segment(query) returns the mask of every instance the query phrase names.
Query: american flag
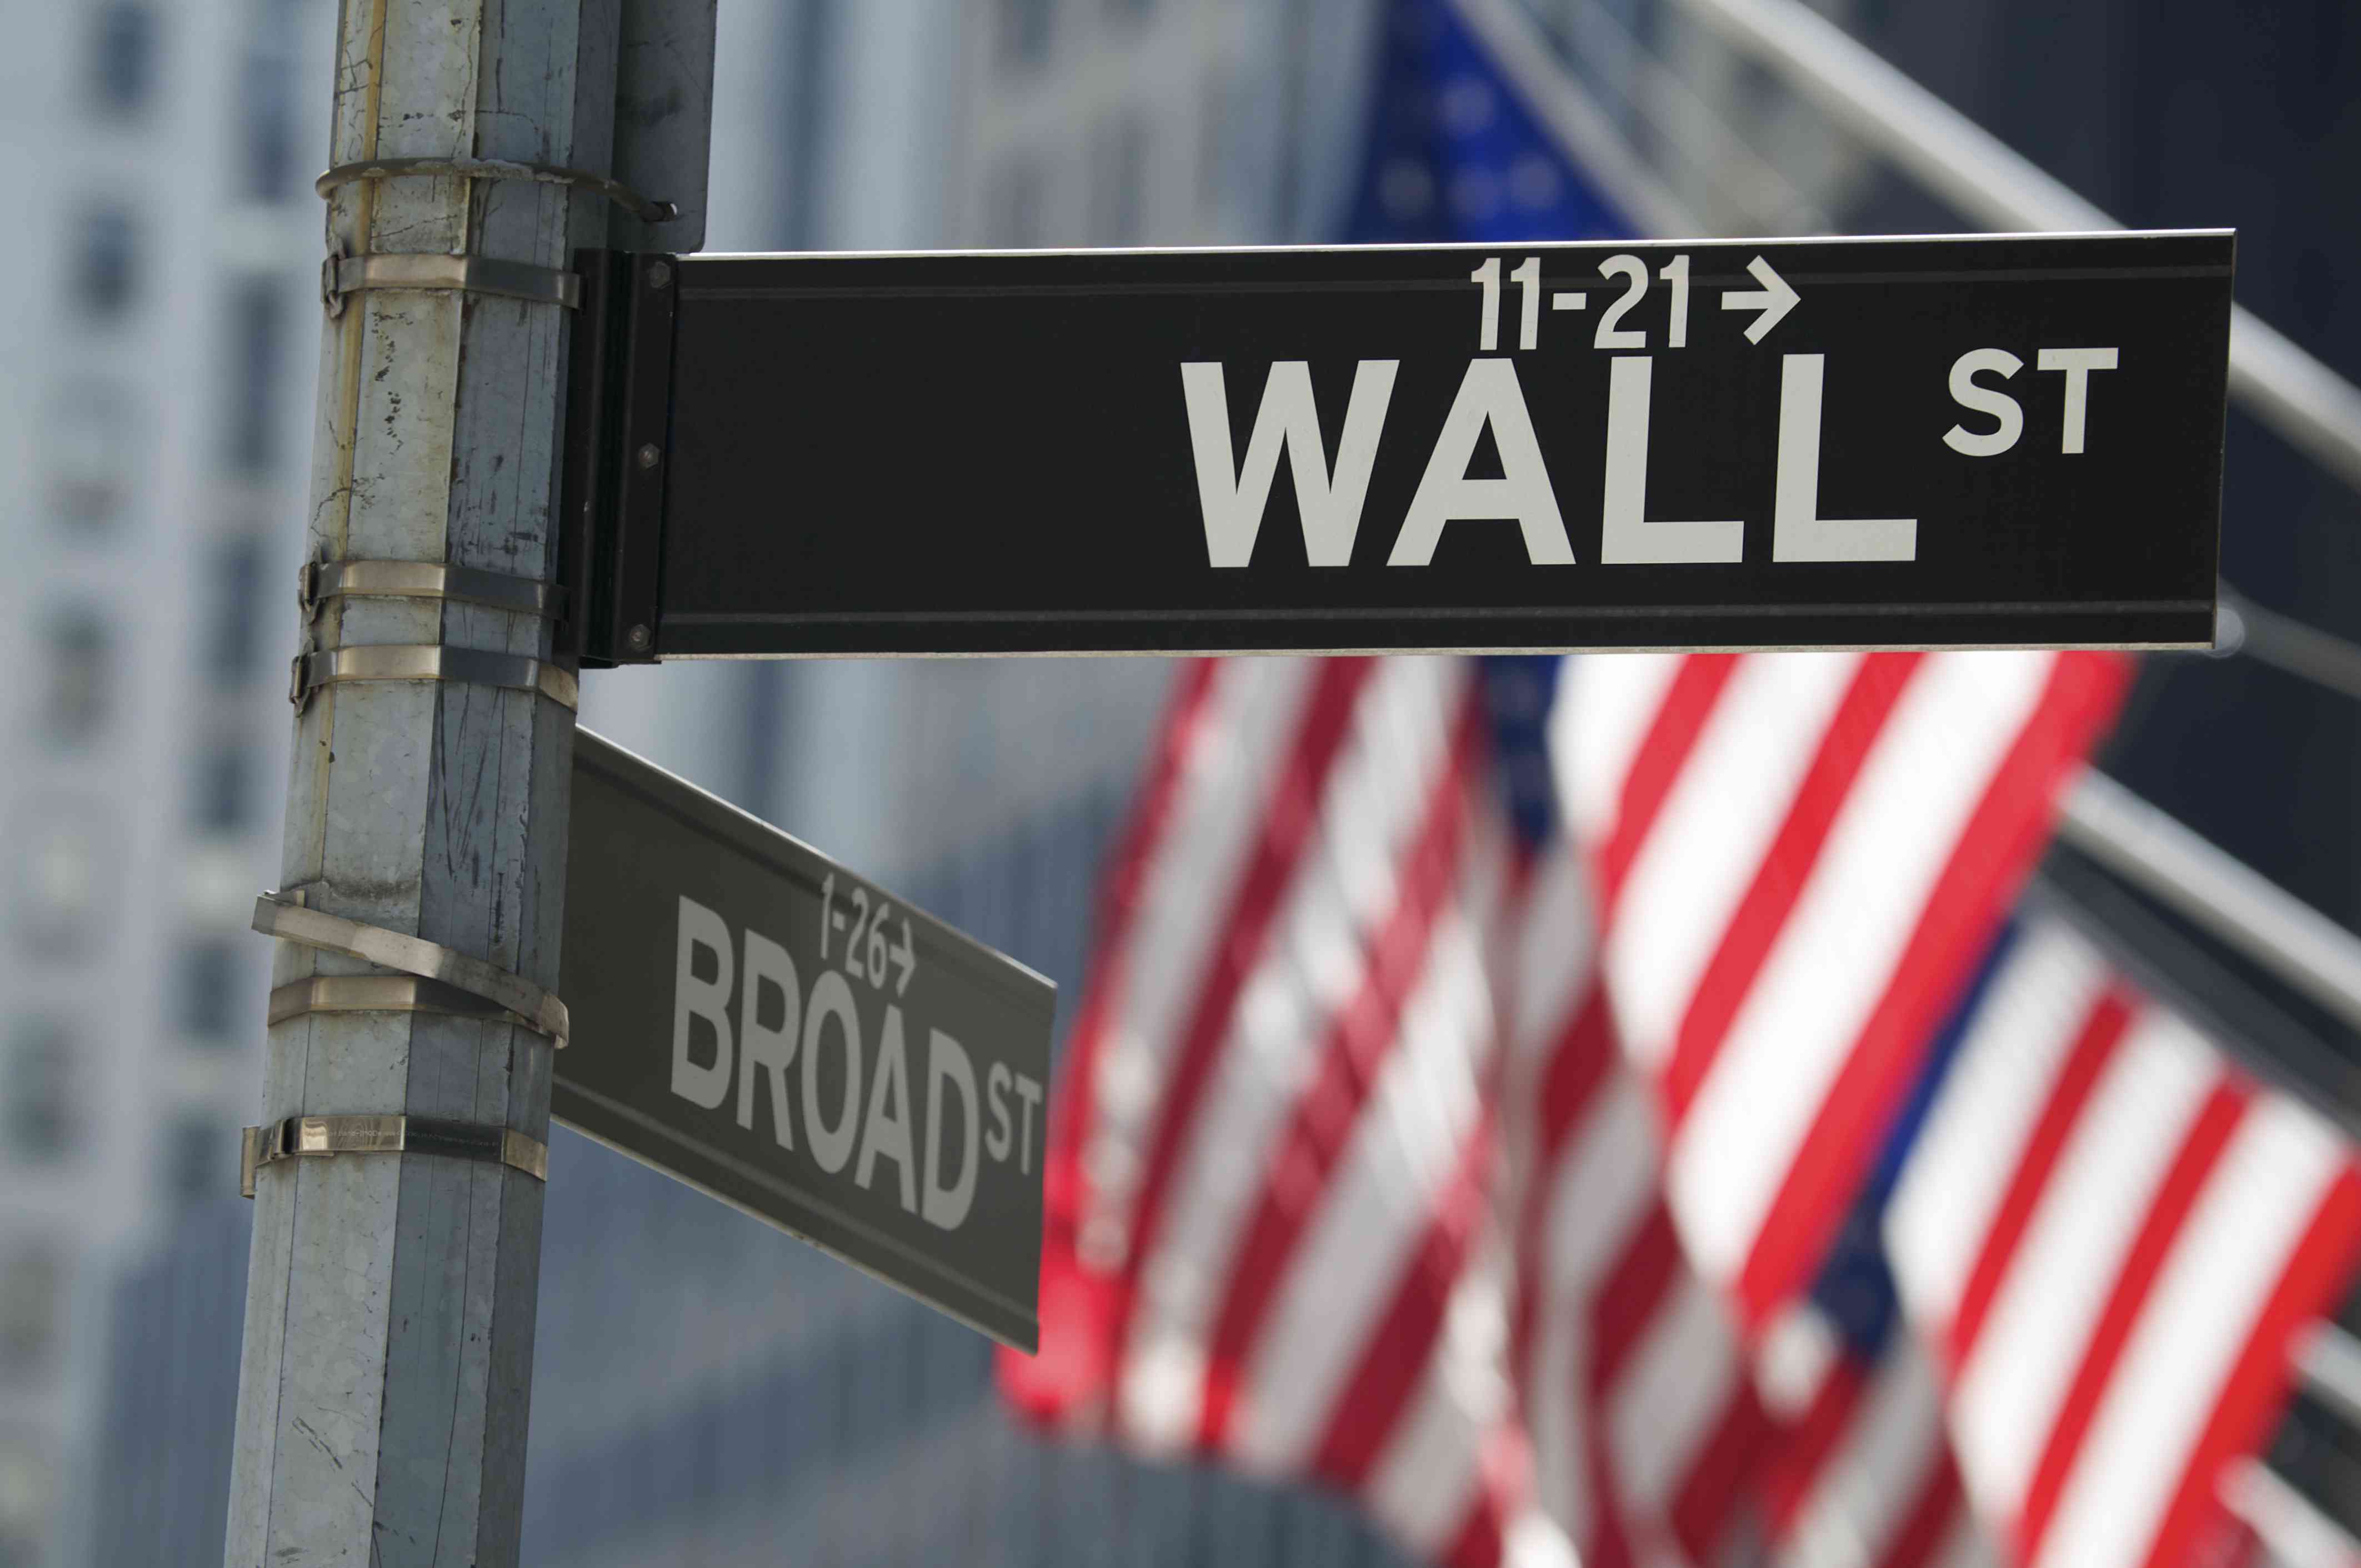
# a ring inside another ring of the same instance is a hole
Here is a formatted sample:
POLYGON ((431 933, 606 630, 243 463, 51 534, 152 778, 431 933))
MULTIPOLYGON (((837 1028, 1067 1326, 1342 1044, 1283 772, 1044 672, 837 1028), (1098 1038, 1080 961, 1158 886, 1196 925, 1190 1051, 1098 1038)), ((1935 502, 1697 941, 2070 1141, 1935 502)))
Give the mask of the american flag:
POLYGON ((1897 1119, 1809 1292, 1773 1319, 1755 1353, 1756 1374, 1780 1425, 1762 1478, 1774 1563, 1784 1568, 1981 1568, 2001 1562, 1992 1535, 1969 1506, 1944 1417, 1937 1364, 1903 1320, 1898 1291, 1883 1242, 1884 1216, 1933 1095, 1993 965, 1989 959, 1970 984, 1965 1001, 1929 1050, 1930 1063, 1897 1119))
POLYGON ((1950 1427, 1971 1497, 2023 1563, 2094 1568, 2205 1562, 2227 1536, 2222 1495, 2238 1460, 2258 1448, 2291 1388, 2296 1337, 2333 1307, 2361 1261, 2361 1180, 2351 1145, 2298 1101, 2252 1081, 2185 1018, 2143 995, 2098 949, 2056 915, 2030 914, 2002 937, 1959 1032, 1956 1057, 1933 1062, 1932 1106, 1885 1217, 1885 1239, 1907 1311, 1940 1363, 1950 1427))
POLYGON ((1872 1341, 1852 1337, 1856 1325, 1828 1315, 1828 1304, 1815 1291, 1782 1325, 1798 1342, 1788 1354, 1804 1365, 1780 1368, 1771 1398, 1782 1416, 1778 1441, 1768 1454, 1762 1480, 1773 1562, 1784 1568, 1980 1568, 1999 1561, 1961 1492, 1960 1471, 1942 1419, 1940 1390, 1933 1365, 1908 1333, 1892 1332, 1872 1341))
POLYGON ((1003 1388, 1036 1420, 1154 1455, 1186 1453, 1347 1489, 1417 1554, 1444 1563, 1560 1563, 1706 1561, 1736 1519, 1767 1425, 1721 1298, 1688 1269, 1659 1188, 1655 1100, 1616 1047, 1592 961, 1584 863, 1552 827, 1543 744, 1552 661, 1388 660, 1204 662, 1188 666, 1111 885, 1099 950, 1052 1122, 1039 1358, 1003 1358, 1003 1388))
POLYGON ((1216 661, 1188 665, 1103 912, 1104 936, 1078 1020, 1051 1131, 1038 1359, 1003 1358, 1004 1387, 1023 1409, 1059 1428, 1110 1433, 1143 1453, 1213 1455, 1257 1475, 1316 1477, 1354 1493, 1412 1550, 1437 1562, 1565 1561, 1565 1542, 1532 1508, 1528 1453, 1506 1375, 1507 1273, 1490 1212, 1499 1152, 1492 941, 1515 857, 1485 773, 1487 729, 1475 666, 1461 660, 1216 661))
MULTIPOLYGON (((2117 1396, 2141 1358, 2119 1346, 2103 1373, 2070 1373, 2033 1470, 2012 1494, 1986 1401, 2006 1398, 2005 1352, 1981 1385, 1927 1282, 1931 1197, 2017 1168, 1957 1126, 1956 1093, 1996 1037, 2011 947, 1986 950, 2048 837, 2056 798, 2115 711, 2128 666, 2105 655, 2031 653, 1620 657, 1568 661, 1225 661, 1186 664, 1101 910, 1100 938, 1051 1119, 1039 1358, 1001 1358, 1010 1401, 1057 1431, 1343 1488, 1422 1559, 1455 1564, 1776 1562, 1802 1568, 1956 1568, 2015 1561, 2168 1563, 2166 1554, 2100 1556, 2099 1507, 2143 1486, 2178 1511, 2227 1456, 2253 1448, 2276 1384, 2241 1353, 2217 1384, 2117 1396), (2120 1474, 2099 1409, 2163 1397, 2198 1434, 2169 1486, 2120 1474)), ((1629 233, 1521 97, 1457 0, 1394 5, 1356 239, 1499 239, 1629 233)), ((2355 1246, 2339 1220, 2327 1184, 2303 1292, 2268 1286, 2268 1260, 2220 1258, 2274 1324, 2316 1310, 2355 1246)))
POLYGON ((1657 1084, 1670 1134, 1665 1182, 1689 1255, 1731 1295, 1751 1333, 1802 1292, 1826 1253, 1936 1032, 2048 838, 2057 793, 2114 712, 2127 666, 2108 654, 2026 653, 1632 656, 1578 660, 1570 674, 1555 745, 1564 798, 1597 872, 1602 968, 1632 1058, 1657 1084))
MULTIPOLYGON (((1260 1475, 1313 1477, 1354 1493, 1413 1551, 1441 1563, 1549 1560, 1571 1541, 1590 1563, 1713 1561, 1739 1526, 1780 1526, 1755 1481, 1777 1432, 1740 1312, 1692 1264, 1667 1188, 1666 1098, 1618 1041, 1611 925, 1592 918, 1615 834, 1589 842, 1554 829, 1566 750, 1619 712, 1604 696, 1615 682, 1689 713, 1678 660, 1576 660, 1561 682, 1548 661, 1221 661, 1188 665, 1116 871, 1052 1129, 1040 1360, 1004 1362, 1004 1387, 1038 1419, 1148 1453, 1216 1458, 1260 1475)), ((1982 700, 1977 683, 1929 686, 1952 740, 1976 721, 2006 729, 1978 751, 2001 775, 2022 755, 2038 759, 1986 853, 2032 854, 2064 759, 2087 738, 2113 674, 2103 661, 2003 655, 2012 702, 1982 700)), ((1735 661, 1714 661, 1719 695, 1765 703, 1786 660, 1735 661)), ((1791 768, 1837 796, 1821 817, 1864 809, 1843 794, 1884 775, 1864 764, 1844 777, 1791 768)), ((1879 1440, 1839 1431, 1871 1398, 1819 1420, 1832 1456, 1879 1440)), ((1856 711, 1816 743, 1878 752, 1856 711)), ((1852 675, 1905 686, 1912 662, 1850 660, 1852 675)), ((1917 756, 1954 794, 1990 796, 1992 784, 1917 756)), ((1878 719, 1909 713, 1902 690, 1888 689, 1878 719)), ((2015 873, 1987 868, 1995 900, 2015 873)))
POLYGON ((1657 1099, 1619 1047, 1614 1014, 1594 960, 1589 870, 1572 843, 1544 841, 1504 948, 1510 955, 1510 1036, 1518 1070, 1504 1087, 1520 1137, 1508 1206, 1517 1224, 1510 1364, 1534 1447, 1539 1501, 1578 1543, 1590 1568, 1673 1561, 1712 1562, 1744 1518, 1749 1485, 1771 1432, 1726 1302, 1688 1266, 1660 1180, 1664 1150, 1657 1099))
MULTIPOLYGON (((1446 1563, 1726 1562, 1751 1532, 1780 1563, 1894 1568, 1994 1563, 2174 1563, 2220 1519, 2213 1492, 2287 1390, 2286 1336, 2318 1314, 2361 1252, 2361 1201, 2347 1150, 2315 1119, 2243 1080, 2176 1018, 2142 1002, 2054 921, 1977 952, 1993 922, 1958 919, 1952 1016, 1907 1047, 1899 1105, 1846 1158, 1859 1174, 1806 1284, 1749 1329, 1741 1300, 1694 1267, 1668 1189, 1667 1097, 1617 1036, 1610 919, 1596 918, 1620 838, 1556 833, 1542 735, 1560 756, 1617 712, 1603 695, 1623 681, 1669 712, 1692 660, 1570 662, 1430 659, 1202 662, 1186 666, 1103 912, 1103 936, 1052 1121, 1040 1358, 1004 1358, 1003 1387, 1031 1416, 1065 1432, 1345 1489, 1421 1557, 1446 1563), (2127 1106, 2094 1127, 2179 1128, 2158 1153, 2076 1132, 2104 1084, 2127 1106)), ((1994 779, 2032 770, 2004 795, 2033 824, 2000 834, 1981 873, 1991 898, 2011 891, 2118 677, 2106 662, 2063 654, 1982 657, 2012 702, 1971 681, 1938 686, 1954 751, 1891 778, 1865 760, 1847 778, 1949 790, 1954 837, 1992 822, 1994 779)), ((1909 676, 1930 661, 1760 659, 1721 662, 1721 696, 1909 676)), ((1960 856, 1897 849, 1850 875, 1849 899, 1885 908, 1880 880, 1960 856)), ((1892 736, 1781 723, 1791 742, 1879 754, 1892 736)), ((1829 992, 1885 992, 1857 945, 1822 970, 1829 992)), ((1703 719, 1667 799, 1710 757, 1703 719)), ((1765 769, 1694 777, 1727 799, 1765 769)), ((1815 812, 1832 823, 1868 807, 1840 793, 1815 812)), ((1943 828, 1921 792, 1904 822, 1943 828)), ((1896 689, 1880 706, 1889 729, 1910 707, 1896 689)))

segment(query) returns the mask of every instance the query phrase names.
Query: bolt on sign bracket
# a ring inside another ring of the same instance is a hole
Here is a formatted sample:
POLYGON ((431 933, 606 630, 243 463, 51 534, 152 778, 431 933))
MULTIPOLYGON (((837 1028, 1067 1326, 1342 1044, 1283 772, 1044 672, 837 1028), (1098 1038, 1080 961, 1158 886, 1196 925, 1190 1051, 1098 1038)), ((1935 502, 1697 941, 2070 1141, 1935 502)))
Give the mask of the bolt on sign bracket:
POLYGON ((653 661, 662 653, 656 611, 662 540, 670 473, 670 413, 678 260, 667 254, 583 251, 575 259, 586 290, 573 345, 564 471, 560 577, 569 598, 571 635, 561 641, 588 669, 653 661))

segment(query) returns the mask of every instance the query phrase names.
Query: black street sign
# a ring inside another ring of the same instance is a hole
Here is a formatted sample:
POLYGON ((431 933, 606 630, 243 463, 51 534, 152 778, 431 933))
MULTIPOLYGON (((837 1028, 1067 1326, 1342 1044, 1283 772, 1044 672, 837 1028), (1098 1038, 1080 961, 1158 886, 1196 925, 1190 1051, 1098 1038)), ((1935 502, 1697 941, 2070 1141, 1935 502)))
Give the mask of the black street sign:
POLYGON ((2234 237, 2232 234, 1080 253, 596 258, 596 385, 574 450, 589 657, 808 654, 2044 645, 2201 646, 2212 641, 2234 237))
POLYGON ((1012 1346, 1036 1348, 1047 1081, 1054 988, 1048 981, 884 892, 806 846, 588 731, 577 731, 561 985, 575 1032, 555 1060, 552 1113, 571 1126, 833 1253, 1012 1346))

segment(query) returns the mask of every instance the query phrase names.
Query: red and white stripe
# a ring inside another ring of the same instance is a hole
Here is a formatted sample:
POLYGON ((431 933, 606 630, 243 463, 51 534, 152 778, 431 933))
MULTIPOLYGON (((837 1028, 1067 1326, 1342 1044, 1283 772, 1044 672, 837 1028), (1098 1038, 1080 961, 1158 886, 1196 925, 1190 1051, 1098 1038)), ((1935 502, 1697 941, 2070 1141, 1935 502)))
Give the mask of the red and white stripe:
POLYGON ((2125 674, 2123 662, 2102 654, 2000 652, 1590 657, 1571 661, 1552 731, 1562 796, 1597 875, 1603 981, 1620 1013, 1626 1049, 1655 1084, 1667 1124, 1666 1183, 1682 1242, 1706 1277, 1730 1290, 1751 1334, 1806 1286, 1935 1029, 2047 838, 2056 793, 2114 710, 2125 674))
POLYGON ((1757 1371, 1778 1422, 1778 1440, 1765 1476, 1766 1510, 1777 1568, 1987 1568, 1999 1559, 1969 1508, 1945 1424, 1939 1376, 1935 1363, 1907 1333, 1894 1334, 1872 1365, 1846 1354, 1817 1307, 1804 1302, 1787 1310, 1765 1335, 1759 1348, 1757 1371))
POLYGON ((2048 1568, 2128 1568, 2190 1562, 2193 1545, 2219 1531, 2226 1467, 2256 1449, 2290 1387, 2292 1337, 2333 1304, 2361 1255, 2361 1179, 2350 1146, 2295 1101, 2249 1082, 2182 1019, 2136 993, 2085 941, 2054 918, 2032 918, 1992 980, 1887 1212, 1887 1245, 1909 1314, 1944 1359, 1951 1430, 1970 1497, 2021 1562, 2048 1568))
POLYGON ((1533 1444, 1539 1499, 1575 1540, 1588 1568, 1719 1560, 1769 1433, 1733 1321, 1718 1292, 1697 1277, 1683 1255, 1661 1185, 1662 1121, 1651 1090, 1624 1058, 1593 957, 1587 868, 1563 844, 1537 864, 1510 943, 1511 1057, 1506 1085, 1520 1286, 1511 1317, 1511 1364, 1533 1444))
POLYGON ((1510 876, 1505 843, 1483 776, 1485 735, 1471 667, 1455 660, 1206 662, 1190 666, 1110 889, 1103 940, 1071 1047, 1052 1135, 1039 1359, 1003 1358, 1003 1386, 1023 1409, 1070 1429, 1106 1431, 1143 1453, 1213 1455, 1265 1475, 1317 1477, 1352 1492, 1414 1552, 1444 1563, 1568 1563, 1566 1541, 1532 1506, 1532 1465, 1505 1369, 1508 1276, 1489 1223, 1499 1137, 1491 943, 1510 876))

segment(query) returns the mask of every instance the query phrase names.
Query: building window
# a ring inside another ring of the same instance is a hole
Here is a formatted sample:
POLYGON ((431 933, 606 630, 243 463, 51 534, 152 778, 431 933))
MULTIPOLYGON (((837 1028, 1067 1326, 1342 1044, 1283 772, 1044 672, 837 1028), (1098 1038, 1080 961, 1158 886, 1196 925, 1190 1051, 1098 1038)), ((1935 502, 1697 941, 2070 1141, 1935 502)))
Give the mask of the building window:
POLYGON ((254 781, 251 752, 242 747, 224 746, 214 751, 198 765, 192 812, 199 830, 211 837, 230 838, 244 832, 252 816, 254 781))
POLYGON ((250 680, 258 672, 263 635, 266 548, 261 537, 241 534, 220 542, 213 547, 211 622, 206 645, 210 671, 216 685, 232 687, 250 680))
POLYGON ((1138 115, 1123 112, 1103 123, 1092 146, 1090 177, 1091 233, 1095 243, 1117 246, 1140 244, 1145 229, 1149 131, 1138 115))
POLYGON ((226 316, 234 339, 225 356, 233 377, 226 413, 225 453, 231 467, 250 477, 268 473, 279 447, 276 393, 283 337, 282 291, 273 280, 256 276, 241 283, 236 291, 226 316))
POLYGON ((1029 156, 1016 155, 1005 161, 993 183, 993 210, 989 221, 1000 237, 1000 244, 1016 248, 1038 247, 1045 243, 1045 182, 1039 162, 1029 156))
POLYGON ((79 228, 72 283, 73 293, 83 311, 93 319, 109 320, 121 316, 129 307, 137 283, 134 226, 130 216, 119 208, 103 207, 85 212, 79 228))
POLYGON ((245 194, 257 202, 278 203, 291 199, 300 189, 294 109, 302 22, 291 0, 258 0, 243 66, 242 126, 245 194))
POLYGON ((1240 107, 1242 95, 1235 78, 1225 71, 1209 74, 1204 85, 1196 147, 1197 198, 1201 213, 1209 219, 1218 219, 1223 214, 1232 191, 1231 158, 1237 133, 1234 119, 1240 107))
POLYGON ((56 1482, 53 1464, 38 1440, 0 1432, 0 1568, 27 1568, 46 1559, 45 1547, 49 1530, 49 1514, 56 1482))
POLYGON ((180 1020, 183 1031, 206 1045, 225 1044, 235 1038, 241 1012, 244 970, 238 948, 229 939, 216 937, 192 940, 182 949, 179 969, 180 1020))
POLYGON ((71 744, 89 740, 106 719, 112 674, 112 651, 107 629, 96 611, 87 607, 69 607, 50 612, 46 630, 46 670, 43 724, 50 740, 71 744))
POLYGON ((156 18, 147 5, 128 0, 116 0, 97 8, 93 19, 90 84, 93 97, 104 114, 127 118, 143 108, 152 89, 156 57, 156 18))
POLYGON ((1056 0, 998 0, 998 50, 1004 68, 1030 68, 1038 66, 1049 58, 1056 0))
POLYGON ((91 936, 100 880, 97 840, 85 809, 76 801, 56 797, 26 802, 29 831, 21 826, 14 839, 18 853, 15 926, 27 950, 48 957, 71 956, 85 947, 91 936))
POLYGON ((181 1199, 195 1199, 220 1192, 226 1187, 234 1188, 234 1176, 228 1168, 228 1157, 236 1134, 199 1113, 188 1113, 175 1118, 164 1143, 162 1177, 170 1193, 181 1199))
POLYGON ((132 403, 121 389, 102 382, 83 380, 66 385, 51 400, 46 417, 47 439, 44 458, 51 513, 62 526, 96 531, 115 523, 128 504, 138 448, 132 403))
POLYGON ((57 1249, 45 1242, 27 1242, 0 1255, 0 1378, 27 1382, 46 1373, 55 1361, 64 1271, 57 1249))
POLYGON ((75 1140, 78 1130, 73 1102, 75 1067, 71 1039, 63 1027, 47 1020, 19 1019, 13 1031, 5 1091, 7 1150, 19 1160, 41 1164, 61 1159, 75 1140))

